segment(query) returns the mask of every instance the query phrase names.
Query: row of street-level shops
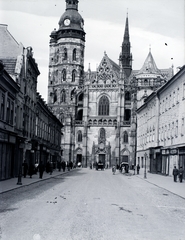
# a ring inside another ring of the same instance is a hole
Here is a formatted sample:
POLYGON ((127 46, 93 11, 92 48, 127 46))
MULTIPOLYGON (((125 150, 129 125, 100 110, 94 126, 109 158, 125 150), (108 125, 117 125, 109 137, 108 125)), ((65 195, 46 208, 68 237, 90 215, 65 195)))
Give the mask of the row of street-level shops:
POLYGON ((137 163, 143 168, 144 168, 151 173, 166 175, 172 176, 174 166, 175 166, 179 169, 181 166, 184 170, 183 178, 185 179, 185 145, 183 146, 167 148, 162 147, 150 148, 144 151, 138 151, 137 154, 137 163))
POLYGON ((17 136, 13 133, 2 131, 0 133, 0 180, 3 180, 15 177, 17 177, 22 169, 22 164, 24 160, 28 163, 28 166, 37 164, 42 160, 45 166, 47 161, 53 162, 53 166, 56 167, 58 161, 62 160, 61 159, 61 153, 60 148, 51 145, 50 143, 46 144, 40 143, 36 140, 32 140, 28 141, 24 138, 20 137, 17 136))

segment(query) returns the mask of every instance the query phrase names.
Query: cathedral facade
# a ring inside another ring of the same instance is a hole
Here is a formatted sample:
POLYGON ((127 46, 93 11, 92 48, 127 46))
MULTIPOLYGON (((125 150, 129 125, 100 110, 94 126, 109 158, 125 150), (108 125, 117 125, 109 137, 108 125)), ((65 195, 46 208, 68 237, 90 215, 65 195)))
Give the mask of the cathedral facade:
POLYGON ((49 69, 48 88, 48 105, 63 124, 61 148, 61 155, 64 160, 75 163, 81 162, 84 167, 86 167, 100 161, 108 167, 114 164, 119 164, 122 162, 128 162, 130 166, 135 164, 136 159, 137 127, 137 121, 136 110, 143 102, 146 96, 169 80, 173 74, 173 68, 158 70, 150 50, 141 70, 132 70, 132 55, 130 51, 131 46, 129 32, 128 16, 126 17, 125 30, 118 64, 108 57, 106 51, 96 71, 91 71, 90 65, 88 71, 84 71, 85 41, 84 20, 78 12, 78 0, 66 0, 66 9, 61 17, 59 21, 59 28, 51 32, 50 39, 49 69))

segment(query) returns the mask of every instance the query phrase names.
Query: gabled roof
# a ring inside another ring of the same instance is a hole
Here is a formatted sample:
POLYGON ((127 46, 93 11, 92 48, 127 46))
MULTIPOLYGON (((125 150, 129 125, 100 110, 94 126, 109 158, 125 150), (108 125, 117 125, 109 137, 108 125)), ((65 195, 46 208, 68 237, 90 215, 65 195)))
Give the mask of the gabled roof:
POLYGON ((160 70, 157 67, 153 57, 151 53, 151 51, 149 51, 149 53, 142 67, 139 71, 138 74, 161 74, 160 70))
POLYGON ((107 81, 111 83, 113 82, 116 83, 119 77, 119 71, 120 69, 118 65, 108 57, 106 53, 105 53, 97 69, 97 81, 104 81, 105 84, 107 81))

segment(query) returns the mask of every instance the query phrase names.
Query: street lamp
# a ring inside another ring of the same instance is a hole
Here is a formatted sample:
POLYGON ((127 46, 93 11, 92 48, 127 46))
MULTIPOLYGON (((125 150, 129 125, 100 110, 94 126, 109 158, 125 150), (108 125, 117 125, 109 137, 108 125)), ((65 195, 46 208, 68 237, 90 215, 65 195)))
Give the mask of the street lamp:
POLYGON ((146 173, 146 162, 147 154, 146 151, 144 155, 145 159, 145 162, 144 175, 145 180, 147 178, 146 173))

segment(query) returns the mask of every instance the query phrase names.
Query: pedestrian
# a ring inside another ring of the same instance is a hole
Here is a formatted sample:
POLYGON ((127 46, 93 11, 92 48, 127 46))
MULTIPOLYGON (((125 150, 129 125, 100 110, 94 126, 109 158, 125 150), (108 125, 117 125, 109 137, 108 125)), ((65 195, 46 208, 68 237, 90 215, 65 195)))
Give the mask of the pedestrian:
POLYGON ((50 164, 49 159, 46 164, 46 173, 49 173, 50 171, 50 164))
POLYGON ((61 161, 58 161, 58 169, 60 173, 61 170, 61 161))
POLYGON ((31 163, 30 162, 29 169, 29 175, 31 179, 32 177, 32 176, 34 173, 34 165, 31 163))
POLYGON ((50 175, 52 175, 53 169, 53 163, 51 161, 50 164, 49 169, 50 175))
POLYGON ((39 174, 39 178, 41 178, 42 180, 44 169, 44 165, 42 161, 43 160, 41 160, 38 166, 39 174))
POLYGON ((178 170, 176 167, 177 166, 174 166, 173 173, 174 178, 174 182, 177 182, 178 170))
POLYGON ((63 171, 64 172, 65 172, 66 164, 64 160, 63 160, 61 164, 63 171))
POLYGON ((139 174, 140 167, 138 163, 137 166, 137 174, 139 174))
POLYGON ((23 169, 23 173, 25 179, 28 171, 28 165, 25 159, 23 165, 22 163, 23 169))
POLYGON ((179 180, 182 184, 183 174, 183 170, 182 165, 179 170, 179 180))

